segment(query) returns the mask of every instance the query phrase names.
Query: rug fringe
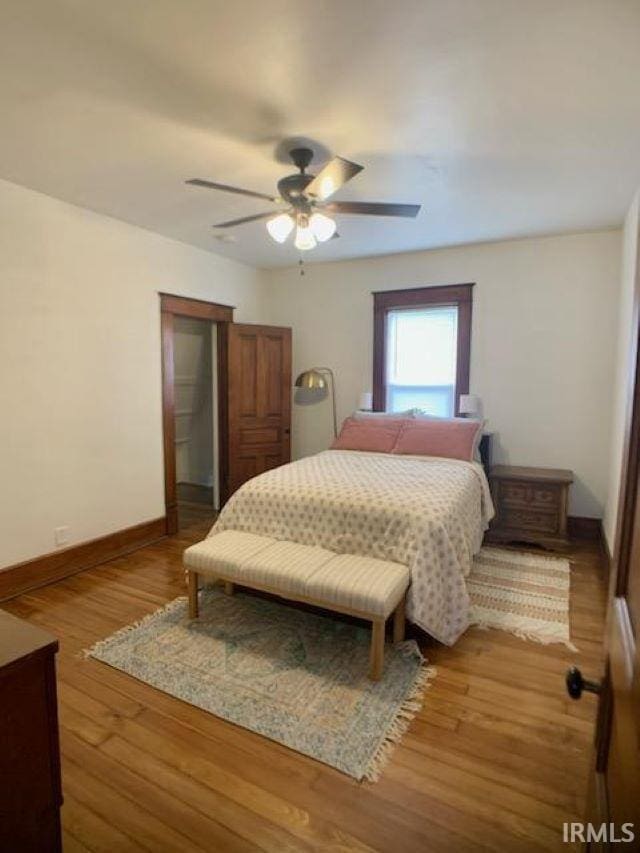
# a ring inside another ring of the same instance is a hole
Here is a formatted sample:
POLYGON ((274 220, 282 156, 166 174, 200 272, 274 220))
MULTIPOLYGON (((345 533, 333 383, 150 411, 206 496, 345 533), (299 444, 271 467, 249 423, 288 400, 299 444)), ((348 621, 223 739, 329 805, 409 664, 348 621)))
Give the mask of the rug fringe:
POLYGON ((500 562, 510 563, 516 555, 519 563, 533 567, 539 566, 553 568, 569 573, 571 569, 571 562, 568 558, 551 555, 536 553, 513 548, 496 548, 488 546, 483 546, 477 557, 485 557, 500 562))
POLYGON ((533 628, 530 632, 522 628, 509 627, 504 624, 493 624, 489 622, 472 622, 470 627, 478 628, 482 630, 502 630, 512 634, 523 640, 535 642, 542 645, 561 644, 571 651, 577 653, 580 651, 571 641, 552 636, 546 637, 536 632, 533 628))
MULTIPOLYGON (((412 721, 423 705, 425 691, 430 687, 429 683, 437 674, 436 668, 426 664, 426 660, 420 655, 422 665, 416 675, 413 685, 402 703, 363 775, 364 779, 371 782, 378 781, 395 748, 407 731, 412 721)), ((415 653, 415 644, 411 643, 413 648, 415 653)))
POLYGON ((172 600, 162 607, 146 615, 138 620, 125 626, 111 634, 106 638, 97 642, 90 647, 79 652, 78 656, 85 659, 91 657, 116 641, 125 637, 133 631, 154 622, 168 613, 180 608, 186 604, 187 600, 187 596, 181 596, 172 600))

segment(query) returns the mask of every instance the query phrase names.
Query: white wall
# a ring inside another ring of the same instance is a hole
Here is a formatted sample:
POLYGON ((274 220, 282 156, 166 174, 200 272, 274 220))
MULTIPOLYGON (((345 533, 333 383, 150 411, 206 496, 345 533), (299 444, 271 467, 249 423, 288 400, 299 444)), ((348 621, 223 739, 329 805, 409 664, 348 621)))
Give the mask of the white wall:
MULTIPOLYGON (((601 516, 610 476, 615 479, 616 431, 610 464, 608 452, 618 297, 620 232, 607 232, 471 246, 331 264, 308 265, 304 278, 294 268, 265 273, 0 180, 0 466, 3 488, 0 497, 0 567, 54 550, 53 528, 69 525, 72 545, 164 514, 161 408, 160 340, 158 290, 237 305, 237 320, 282 323, 294 328, 294 371, 324 363, 337 369, 339 418, 354 409, 360 392, 371 388, 372 290, 475 281, 471 386, 481 397, 496 437, 496 458, 516 463, 570 467, 577 473, 571 508, 574 514, 601 516)), ((304 409, 294 406, 294 455, 300 456, 326 447, 332 435, 329 408, 325 404, 304 409)), ((607 508, 607 525, 611 530, 613 509, 607 508)))
POLYGON ((2 486, 0 498, 0 567, 54 550, 53 528, 70 526, 70 545, 164 515, 161 403, 160 327, 158 290, 235 305, 237 320, 265 320, 261 274, 254 269, 5 182, 0 182, 0 439, 2 486))
MULTIPOLYGON (((602 232, 466 246, 337 263, 309 264, 302 278, 296 268, 269 271, 272 321, 292 326, 294 374, 313 365, 329 366, 336 370, 339 420, 355 409, 361 391, 372 389, 372 291, 475 281, 472 332, 471 391, 482 396, 489 429, 494 430, 494 460, 517 464, 571 468, 575 473, 570 509, 572 514, 601 517, 608 487, 611 392, 619 273, 620 231, 602 232)), ((294 407, 293 450, 295 457, 323 450, 332 438, 328 403, 312 407, 294 407)))
POLYGON ((635 195, 625 220, 622 241, 622 257, 616 338, 617 342, 615 372, 613 380, 613 412, 609 464, 609 485, 604 517, 604 529, 610 553, 614 552, 624 437, 627 414, 627 398, 634 379, 633 375, 629 372, 632 327, 634 318, 632 317, 633 301, 638 260, 638 230, 640 226, 640 191, 635 195))

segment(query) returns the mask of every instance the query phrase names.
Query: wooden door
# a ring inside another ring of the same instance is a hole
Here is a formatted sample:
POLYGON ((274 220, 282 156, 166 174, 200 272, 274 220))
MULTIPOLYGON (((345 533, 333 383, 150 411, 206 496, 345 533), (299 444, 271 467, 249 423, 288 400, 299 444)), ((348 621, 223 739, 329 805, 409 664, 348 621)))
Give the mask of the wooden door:
POLYGON ((265 471, 290 461, 291 393, 291 330, 287 328, 228 323, 226 345, 228 393, 227 429, 228 453, 228 482, 223 499, 227 498, 247 480, 265 471))
MULTIPOLYGON (((606 640, 607 648, 604 678, 600 684, 586 684, 586 689, 599 691, 599 708, 594 755, 584 836, 589 851, 605 850, 622 841, 633 845, 626 849, 640 849, 640 661, 636 637, 639 612, 630 595, 632 589, 629 585, 622 595, 611 596, 606 640)), ((634 562, 628 581, 640 587, 640 563, 634 562)))
POLYGON ((640 850, 640 663, 638 635, 640 630, 640 360, 640 261, 637 257, 632 315, 633 329, 627 363, 629 377, 625 423, 625 434, 615 551, 612 561, 607 625, 604 675, 601 682, 584 682, 579 671, 568 675, 568 686, 574 698, 579 698, 583 688, 599 694, 599 708, 594 755, 586 820, 592 825, 583 827, 587 850, 627 849, 640 850))

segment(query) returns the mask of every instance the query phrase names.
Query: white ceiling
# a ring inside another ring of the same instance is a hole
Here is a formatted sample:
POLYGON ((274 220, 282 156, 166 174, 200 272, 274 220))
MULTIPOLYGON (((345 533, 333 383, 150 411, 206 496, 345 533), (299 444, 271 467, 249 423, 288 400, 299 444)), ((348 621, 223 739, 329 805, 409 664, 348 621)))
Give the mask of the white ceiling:
POLYGON ((619 224, 640 176, 640 2, 636 0, 213 0, 24 0, 3 3, 0 43, 3 70, 0 79, 0 177, 204 248, 260 266, 290 265, 299 258, 293 247, 273 244, 262 223, 234 228, 235 243, 222 243, 213 236, 212 223, 269 209, 262 201, 184 186, 183 179, 195 176, 271 193, 279 177, 292 171, 275 156, 281 140, 301 135, 366 167, 336 198, 421 203, 424 208, 416 220, 339 216, 340 238, 305 255, 307 261, 354 257, 540 233, 597 228, 619 224))

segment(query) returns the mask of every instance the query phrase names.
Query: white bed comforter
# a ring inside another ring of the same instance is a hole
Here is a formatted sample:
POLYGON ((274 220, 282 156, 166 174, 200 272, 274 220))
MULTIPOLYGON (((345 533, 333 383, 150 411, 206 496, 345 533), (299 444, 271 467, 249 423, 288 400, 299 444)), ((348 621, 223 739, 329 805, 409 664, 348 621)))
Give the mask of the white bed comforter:
POLYGON ((484 471, 479 464, 441 458, 330 450, 263 473, 244 484, 225 506, 210 534, 234 529, 326 548, 338 553, 350 553, 399 562, 410 567, 412 582, 408 597, 407 616, 436 639, 452 645, 468 626, 469 600, 465 580, 471 568, 472 557, 478 551, 493 508, 484 471))

